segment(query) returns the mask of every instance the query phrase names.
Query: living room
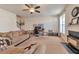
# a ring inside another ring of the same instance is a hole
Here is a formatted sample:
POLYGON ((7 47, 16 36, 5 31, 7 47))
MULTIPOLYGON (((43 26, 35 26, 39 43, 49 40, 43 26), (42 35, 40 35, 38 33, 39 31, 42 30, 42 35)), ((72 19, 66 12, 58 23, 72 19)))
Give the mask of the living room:
MULTIPOLYGON (((72 52, 70 48, 65 45, 66 47, 63 47, 65 46, 62 43, 68 43, 67 38, 68 32, 69 30, 73 31, 77 31, 77 32, 79 31, 78 28, 79 30, 78 26, 79 26, 77 23, 76 25, 70 24, 72 20, 72 18, 73 18, 71 14, 73 9, 77 6, 79 6, 78 4, 76 5, 69 4, 71 5, 63 4, 1 4, 0 7, 0 19, 3 19, 1 20, 0 21, 0 30, 1 46, 1 51, 0 53, 3 54, 7 53, 8 54, 16 54, 20 53, 25 54, 23 53, 28 54, 56 54, 60 53, 61 54, 66 54, 75 53, 73 52, 72 52), (38 27, 39 36, 35 35, 34 31, 35 27, 38 27), (29 10, 33 7, 36 9, 31 10, 34 12, 32 12, 29 10), (6 43, 5 43, 1 40, 4 39, 6 43), (40 48, 37 49, 37 47, 39 47, 40 45, 40 48), (40 34, 43 33, 43 35, 40 34), (42 28, 43 30, 41 30, 42 28), (44 32, 42 31, 44 30, 44 32), (33 45, 33 49, 32 47, 33 45), (4 47, 6 48, 3 48, 4 47)), ((74 45, 77 45, 75 42, 74 45)), ((70 40, 69 42, 71 42, 70 40)), ((78 47, 77 48, 78 50, 78 47)))

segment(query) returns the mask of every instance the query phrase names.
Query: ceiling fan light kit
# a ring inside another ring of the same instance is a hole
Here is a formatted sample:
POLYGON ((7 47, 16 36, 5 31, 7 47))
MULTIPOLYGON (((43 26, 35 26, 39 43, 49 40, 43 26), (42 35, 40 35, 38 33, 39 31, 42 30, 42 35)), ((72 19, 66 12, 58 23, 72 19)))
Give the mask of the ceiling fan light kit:
POLYGON ((23 9, 23 11, 28 11, 32 14, 35 12, 40 13, 40 11, 38 9, 41 7, 39 6, 35 6, 35 8, 33 4, 26 4, 24 5, 28 7, 28 9, 23 9))
POLYGON ((30 8, 29 11, 31 12, 35 12, 34 8, 30 8))

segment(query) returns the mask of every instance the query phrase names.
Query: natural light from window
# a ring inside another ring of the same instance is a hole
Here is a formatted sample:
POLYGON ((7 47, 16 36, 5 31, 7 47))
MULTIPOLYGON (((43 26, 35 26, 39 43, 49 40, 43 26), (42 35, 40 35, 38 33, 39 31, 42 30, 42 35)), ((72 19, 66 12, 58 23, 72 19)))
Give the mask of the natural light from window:
POLYGON ((62 14, 60 17, 60 33, 65 33, 65 14, 62 14))

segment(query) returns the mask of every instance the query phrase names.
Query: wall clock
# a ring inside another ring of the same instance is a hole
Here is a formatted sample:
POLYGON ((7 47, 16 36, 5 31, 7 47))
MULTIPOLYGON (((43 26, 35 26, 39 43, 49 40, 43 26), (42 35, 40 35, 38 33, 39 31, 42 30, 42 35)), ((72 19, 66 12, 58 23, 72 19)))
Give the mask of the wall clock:
POLYGON ((71 13, 73 17, 77 16, 79 12, 79 7, 75 7, 72 11, 72 13, 71 13))

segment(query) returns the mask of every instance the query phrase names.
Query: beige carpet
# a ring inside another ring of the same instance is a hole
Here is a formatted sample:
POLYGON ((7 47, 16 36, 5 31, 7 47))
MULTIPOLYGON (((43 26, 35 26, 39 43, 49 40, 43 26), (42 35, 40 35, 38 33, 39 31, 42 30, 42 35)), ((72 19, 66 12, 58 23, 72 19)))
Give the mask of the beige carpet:
POLYGON ((68 52, 61 43, 63 42, 59 37, 53 36, 43 36, 36 38, 37 40, 38 41, 44 44, 41 44, 45 46, 42 48, 46 51, 43 53, 48 54, 64 54, 68 53, 68 52))

